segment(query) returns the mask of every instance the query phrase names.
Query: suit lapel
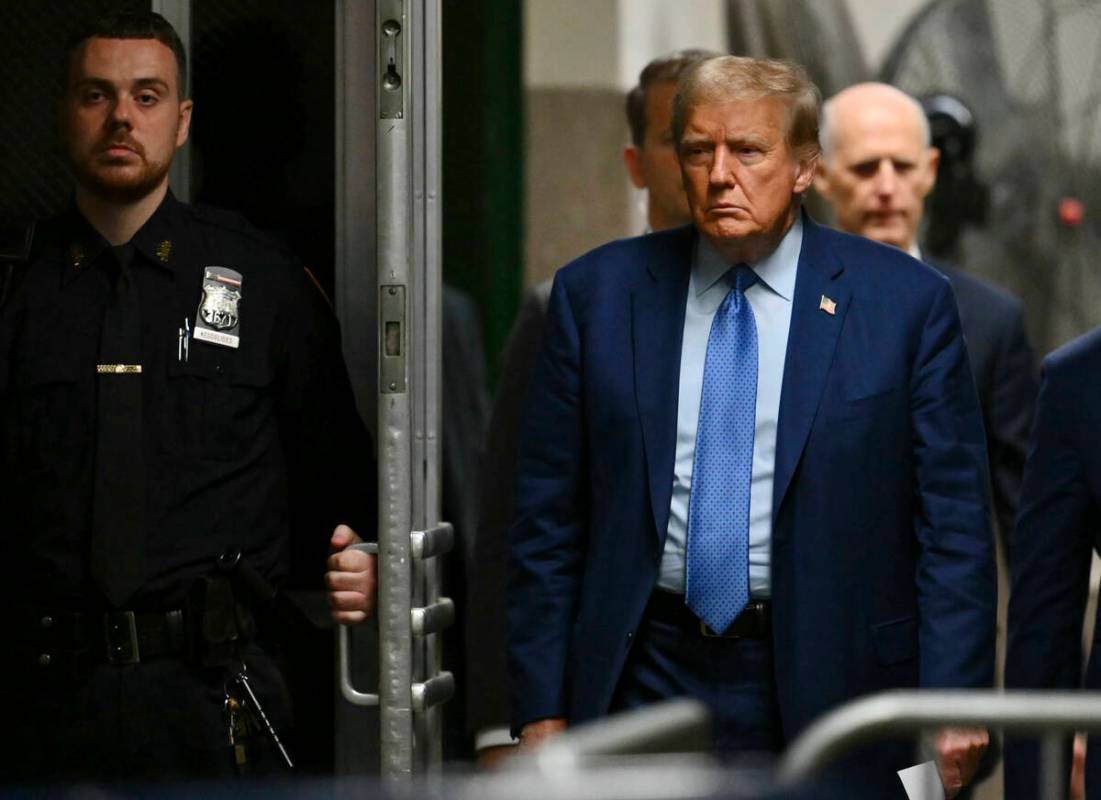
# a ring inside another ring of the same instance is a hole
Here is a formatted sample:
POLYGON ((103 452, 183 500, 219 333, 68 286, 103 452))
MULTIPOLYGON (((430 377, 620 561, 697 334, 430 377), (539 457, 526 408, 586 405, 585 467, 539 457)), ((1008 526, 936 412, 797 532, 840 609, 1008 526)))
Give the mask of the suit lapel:
POLYGON ((842 275, 843 266, 832 253, 824 230, 804 214, 804 232, 796 280, 779 410, 773 493, 773 516, 775 520, 803 451, 819 404, 841 329, 850 304, 851 292, 842 275), (834 303, 832 315, 821 307, 834 303))
POLYGON ((653 515, 659 542, 664 539, 670 509, 676 442, 680 364, 686 303, 694 238, 693 228, 684 228, 675 237, 661 241, 669 246, 652 249, 647 276, 631 295, 631 316, 636 400, 641 423, 653 515))

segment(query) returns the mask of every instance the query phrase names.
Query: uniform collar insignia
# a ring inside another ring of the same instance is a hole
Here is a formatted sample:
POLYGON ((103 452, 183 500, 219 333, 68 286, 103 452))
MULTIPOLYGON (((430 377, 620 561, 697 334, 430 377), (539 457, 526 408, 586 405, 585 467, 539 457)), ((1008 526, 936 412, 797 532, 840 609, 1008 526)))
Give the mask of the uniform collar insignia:
POLYGON ((69 259, 72 267, 77 268, 83 266, 87 259, 87 254, 85 249, 81 244, 74 242, 69 246, 69 259))
POLYGON ((180 205, 170 190, 159 207, 131 239, 131 245, 151 263, 171 268, 178 254, 178 238, 172 234, 178 230, 174 222, 180 205))
POLYGON ((63 253, 64 265, 70 268, 63 273, 73 277, 93 265, 103 252, 109 248, 109 244, 103 237, 84 217, 73 202, 62 219, 67 240, 63 253))

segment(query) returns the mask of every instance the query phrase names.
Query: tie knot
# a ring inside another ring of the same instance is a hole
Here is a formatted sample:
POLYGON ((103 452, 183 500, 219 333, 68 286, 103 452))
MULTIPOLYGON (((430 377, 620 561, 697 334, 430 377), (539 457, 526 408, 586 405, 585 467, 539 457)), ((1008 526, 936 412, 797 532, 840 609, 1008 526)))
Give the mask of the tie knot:
POLYGON ((741 263, 734 266, 731 271, 733 276, 733 283, 738 292, 743 293, 758 281, 758 276, 747 264, 741 263))
POLYGON ((117 286, 122 278, 128 277, 135 250, 129 243, 125 245, 110 247, 102 262, 103 268, 110 280, 112 286, 117 286))

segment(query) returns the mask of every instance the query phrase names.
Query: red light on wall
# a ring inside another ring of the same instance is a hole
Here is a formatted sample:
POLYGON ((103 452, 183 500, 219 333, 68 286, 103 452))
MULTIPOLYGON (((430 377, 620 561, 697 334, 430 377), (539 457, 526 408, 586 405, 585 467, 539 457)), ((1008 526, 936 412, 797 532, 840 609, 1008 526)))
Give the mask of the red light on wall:
POLYGON ((1065 197, 1059 202, 1058 213, 1059 219, 1062 224, 1071 227, 1076 227, 1082 223, 1084 216, 1084 206, 1082 202, 1076 198, 1070 197, 1065 197))

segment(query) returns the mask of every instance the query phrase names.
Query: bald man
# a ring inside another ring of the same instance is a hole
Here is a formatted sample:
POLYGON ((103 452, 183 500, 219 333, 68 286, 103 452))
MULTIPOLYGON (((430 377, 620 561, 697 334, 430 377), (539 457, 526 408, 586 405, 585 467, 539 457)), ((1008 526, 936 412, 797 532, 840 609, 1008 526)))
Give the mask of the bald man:
MULTIPOLYGON (((939 153, 931 144, 927 118, 916 100, 893 86, 866 82, 844 90, 824 103, 821 136, 823 152, 817 167, 815 188, 833 207, 836 225, 845 231, 895 246, 921 259, 918 237, 926 198, 935 184, 939 153)), ((953 284, 980 402, 987 439, 994 512, 1003 542, 1008 541, 1016 513, 1028 437, 1037 390, 1036 361, 1025 331, 1020 301, 1002 290, 941 263, 936 265, 953 284)))

